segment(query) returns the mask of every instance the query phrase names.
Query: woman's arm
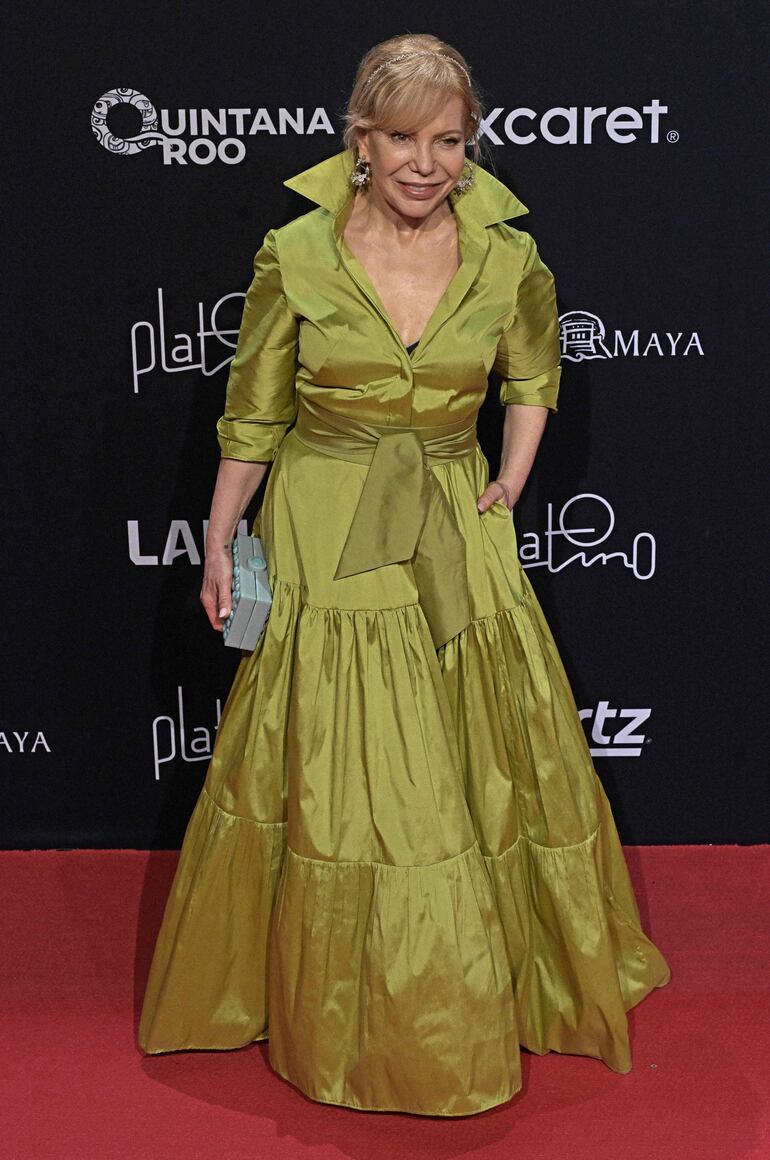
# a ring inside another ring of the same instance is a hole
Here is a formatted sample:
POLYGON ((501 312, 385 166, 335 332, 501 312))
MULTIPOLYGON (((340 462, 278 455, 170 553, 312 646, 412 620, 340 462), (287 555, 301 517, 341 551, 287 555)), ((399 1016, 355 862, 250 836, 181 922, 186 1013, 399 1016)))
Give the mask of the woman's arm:
POLYGON ((497 479, 491 481, 476 503, 480 511, 486 510, 494 500, 502 499, 511 510, 517 501, 526 482, 539 446, 549 411, 556 412, 561 374, 560 327, 553 276, 539 256, 535 242, 529 235, 522 235, 516 244, 525 246, 525 255, 514 308, 499 342, 493 369, 501 375, 500 401, 506 408, 500 469, 497 479))
POLYGON ((229 548, 239 522, 296 416, 297 404, 295 381, 297 364, 298 322, 290 310, 284 290, 275 231, 270 229, 253 261, 254 276, 246 294, 237 345, 228 378, 224 413, 217 423, 220 461, 212 502, 206 541, 206 557, 200 598, 213 627, 220 632, 231 609, 232 560, 229 548))
POLYGON ((477 502, 478 509, 482 513, 493 501, 501 499, 511 510, 518 500, 531 470, 543 433, 549 410, 547 406, 511 403, 507 406, 503 430, 503 445, 498 477, 492 480, 477 502), (499 483, 505 488, 505 494, 501 496, 499 483))
POLYGON ((221 457, 213 495, 206 539, 206 554, 200 598, 212 627, 222 632, 222 621, 229 615, 231 606, 232 562, 230 548, 238 523, 261 482, 269 465, 267 462, 247 462, 221 457))

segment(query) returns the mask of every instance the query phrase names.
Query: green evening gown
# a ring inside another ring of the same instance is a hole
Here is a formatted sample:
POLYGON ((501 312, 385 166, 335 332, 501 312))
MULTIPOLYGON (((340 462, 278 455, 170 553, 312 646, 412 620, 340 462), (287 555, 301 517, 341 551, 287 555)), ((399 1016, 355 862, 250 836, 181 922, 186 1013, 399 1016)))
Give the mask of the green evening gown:
POLYGON ((471 432, 492 365, 502 373, 501 403, 555 407, 559 357, 552 281, 529 237, 503 222, 526 209, 480 166, 475 196, 456 199, 464 263, 415 350, 401 345, 366 274, 341 240, 350 158, 343 153, 293 180, 319 207, 269 235, 257 258, 219 432, 223 455, 272 463, 253 531, 265 544, 274 604, 256 650, 242 656, 222 713, 208 772, 187 829, 154 954, 138 1032, 142 1051, 221 1050, 267 1040, 272 1069, 314 1100, 356 1108, 444 1116, 471 1114, 508 1101, 521 1087, 520 1048, 592 1056, 620 1074, 632 1069, 626 1012, 671 977, 665 958, 644 932, 618 835, 559 654, 519 555, 514 518, 500 501, 480 514, 475 503, 490 479, 490 465, 471 432), (413 523, 422 555, 419 569, 399 539, 413 523), (361 450, 374 429, 389 466, 361 450), (441 556, 441 544, 463 546, 463 567, 441 556), (434 440, 423 463, 414 430, 434 440), (338 567, 347 543, 350 568, 338 567))

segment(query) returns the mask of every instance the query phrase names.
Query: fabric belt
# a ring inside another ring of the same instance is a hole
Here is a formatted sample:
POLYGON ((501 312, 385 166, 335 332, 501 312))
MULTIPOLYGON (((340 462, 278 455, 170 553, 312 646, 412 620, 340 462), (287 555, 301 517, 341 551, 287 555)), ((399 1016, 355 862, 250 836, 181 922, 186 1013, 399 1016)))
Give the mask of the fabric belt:
POLYGON ((419 427, 368 424, 329 410, 300 395, 294 434, 305 444, 327 455, 370 466, 334 575, 335 580, 394 563, 411 561, 421 604, 436 648, 450 640, 470 623, 470 615, 465 542, 452 509, 430 466, 471 455, 478 445, 475 422, 469 426, 466 419, 447 424, 419 427))

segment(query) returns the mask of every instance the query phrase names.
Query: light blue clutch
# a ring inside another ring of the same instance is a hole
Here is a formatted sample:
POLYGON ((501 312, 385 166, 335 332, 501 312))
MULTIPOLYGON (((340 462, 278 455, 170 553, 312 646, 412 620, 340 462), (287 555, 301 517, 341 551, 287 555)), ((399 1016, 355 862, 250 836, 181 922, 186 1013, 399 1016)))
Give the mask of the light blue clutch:
POLYGON ((272 594, 268 583, 267 566, 261 538, 238 533, 232 543, 233 574, 232 583, 232 610, 223 625, 223 636, 225 645, 250 651, 254 649, 266 625, 272 602, 272 594))

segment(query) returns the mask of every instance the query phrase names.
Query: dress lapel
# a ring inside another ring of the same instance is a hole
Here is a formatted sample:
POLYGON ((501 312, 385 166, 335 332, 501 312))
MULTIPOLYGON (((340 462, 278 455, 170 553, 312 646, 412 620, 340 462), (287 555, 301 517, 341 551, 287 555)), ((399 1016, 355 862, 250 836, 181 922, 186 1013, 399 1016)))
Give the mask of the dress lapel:
POLYGON ((447 320, 457 311, 476 280, 483 266, 490 243, 487 231, 472 219, 463 215, 459 204, 463 195, 457 196, 453 191, 449 196, 457 217, 461 263, 438 302, 424 330, 419 343, 412 356, 413 362, 417 361, 427 345, 447 320))

